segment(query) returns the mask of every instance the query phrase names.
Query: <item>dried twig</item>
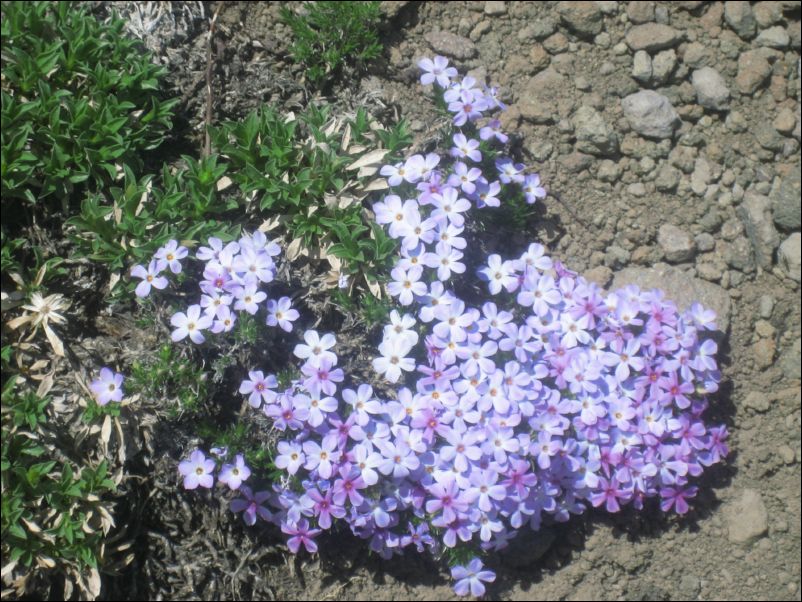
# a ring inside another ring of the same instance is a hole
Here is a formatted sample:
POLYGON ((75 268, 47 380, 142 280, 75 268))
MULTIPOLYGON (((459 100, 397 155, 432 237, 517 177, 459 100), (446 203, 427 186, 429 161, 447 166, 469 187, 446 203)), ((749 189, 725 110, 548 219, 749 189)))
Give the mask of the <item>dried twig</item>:
POLYGON ((207 46, 206 90, 207 92, 207 97, 205 121, 205 141, 203 155, 205 157, 209 157, 211 153, 211 144, 210 129, 212 121, 213 99, 212 85, 213 75, 213 40, 218 16, 225 2, 220 1, 217 6, 210 22, 209 34, 207 46))

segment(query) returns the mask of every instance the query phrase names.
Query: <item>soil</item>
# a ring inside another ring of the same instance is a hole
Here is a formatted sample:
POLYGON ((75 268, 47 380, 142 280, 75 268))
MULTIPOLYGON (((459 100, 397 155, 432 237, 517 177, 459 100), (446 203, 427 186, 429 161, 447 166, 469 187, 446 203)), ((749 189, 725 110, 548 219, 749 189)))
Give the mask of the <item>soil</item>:
MULTIPOLYGON (((279 3, 226 2, 219 14, 215 39, 214 120, 236 119, 265 102, 289 112, 321 99, 344 111, 363 105, 386 124, 402 116, 410 123, 418 150, 437 143, 437 115, 430 95, 418 82, 418 59, 444 53, 460 69, 499 87, 509 108, 503 119, 520 159, 539 174, 550 192, 529 230, 489 248, 519 254, 531 240, 545 243, 555 259, 607 287, 642 281, 666 287, 670 298, 697 291, 724 316, 720 341, 723 387, 712 401, 708 420, 726 423, 731 434, 729 459, 703 476, 693 512, 682 518, 655 509, 611 515, 595 511, 519 538, 511 549, 487 560, 498 576, 487 597, 512 600, 800 599, 800 298, 799 294, 800 10, 796 2, 383 2, 383 55, 364 70, 346 69, 322 95, 312 89, 288 53, 289 30, 278 18, 279 3), (646 138, 628 118, 621 99, 641 90, 655 90, 670 102, 680 119, 672 136, 646 138), (721 109, 701 105, 693 75, 704 66, 716 70, 730 96, 721 109)), ((144 406, 125 417, 127 457, 121 497, 116 506, 119 538, 132 543, 130 564, 103 578, 102 599, 316 599, 320 600, 455 599, 450 578, 438 562, 412 553, 386 563, 347 533, 334 533, 320 539, 320 555, 291 555, 275 527, 247 528, 218 494, 181 491, 176 485, 176 462, 192 447, 193 425, 184 420, 166 422, 158 407, 144 406)), ((173 3, 147 33, 131 17, 156 3, 114 3, 131 18, 131 34, 140 36, 170 70, 168 94, 182 98, 177 144, 200 148, 205 109, 208 22, 216 3, 173 3)), ((156 344, 156 333, 137 332, 128 309, 117 307, 111 319, 103 311, 88 320, 86 347, 122 363, 156 344)), ((350 348, 350 366, 365 365, 375 338, 344 321, 336 323, 324 316, 350 348)), ((296 285, 308 284, 313 275, 297 273, 296 285)))

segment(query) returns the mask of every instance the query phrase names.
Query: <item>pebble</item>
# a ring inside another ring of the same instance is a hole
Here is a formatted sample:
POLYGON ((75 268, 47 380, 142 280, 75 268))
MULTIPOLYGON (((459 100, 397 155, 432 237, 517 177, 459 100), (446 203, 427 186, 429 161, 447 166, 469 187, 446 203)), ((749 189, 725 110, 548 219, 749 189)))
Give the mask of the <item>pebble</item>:
POLYGON ((726 23, 743 39, 751 39, 755 34, 757 30, 757 23, 751 8, 750 2, 746 1, 727 1, 724 6, 724 15, 726 23))
POLYGON ((754 391, 747 394, 743 402, 743 406, 756 412, 762 413, 768 411, 771 406, 770 402, 765 393, 754 391))
POLYGON ((760 339, 752 345, 752 354, 756 364, 759 369, 766 369, 773 365, 776 352, 776 342, 772 339, 760 339))
POLYGON ((677 169, 666 163, 665 162, 660 169, 655 180, 656 189, 662 192, 671 192, 676 189, 680 179, 680 173, 677 169))
POLYGON ((621 174, 621 169, 617 162, 607 159, 600 161, 596 176, 599 180, 610 183, 613 183, 618 180, 621 174))
POLYGON ((603 288, 606 288, 612 280, 613 274, 612 270, 606 266, 597 266, 584 272, 584 277, 589 281, 597 284, 603 288))
POLYGON ((624 114, 633 130, 643 136, 653 138, 671 138, 674 132, 681 123, 678 115, 668 98, 652 90, 645 90, 630 95, 621 100, 624 114))
POLYGON ((633 24, 643 24, 654 20, 655 16, 655 3, 651 1, 630 1, 627 6, 626 12, 629 19, 633 24))
POLYGON ((745 227, 746 233, 751 243, 757 265, 764 269, 770 269, 772 264, 774 251, 780 243, 779 236, 774 226, 771 214, 771 200, 766 196, 750 191, 745 194, 743 201, 738 209, 739 215, 745 227))
POLYGON ((523 42, 532 39, 537 41, 541 41, 547 38, 556 31, 556 20, 547 17, 544 17, 531 22, 519 31, 517 35, 519 41, 523 42))
POLYGON ((587 37, 591 37, 601 32, 603 28, 603 16, 600 8, 597 2, 591 1, 568 1, 564 2, 558 2, 556 9, 562 20, 570 29, 581 36, 587 37))
POLYGON ((703 107, 714 110, 726 110, 729 106, 730 96, 730 92, 725 80, 718 71, 710 67, 703 67, 694 71, 692 75, 692 83, 696 96, 697 102, 703 107))
POLYGON ((683 37, 681 32, 667 25, 655 23, 648 23, 640 25, 636 25, 630 28, 625 37, 626 42, 630 49, 635 51, 640 50, 644 50, 650 53, 672 47, 679 43, 683 37))
POLYGON ((551 58, 545 48, 540 44, 535 43, 532 47, 529 53, 529 62, 533 72, 537 72, 541 71, 549 66, 551 58))
POLYGON ((618 138, 613 128, 607 123, 599 112, 588 106, 581 106, 574 115, 572 121, 576 138, 576 147, 579 151, 602 157, 615 154, 618 150, 618 138))
POLYGON ((778 262, 785 274, 798 283, 802 280, 802 235, 798 232, 793 232, 780 246, 778 256, 778 262))
POLYGON ((772 123, 773 127, 779 132, 787 136, 792 135, 797 126, 797 117, 795 111, 787 107, 783 107, 779 112, 772 123))
POLYGON ((493 0, 487 0, 484 5, 484 13, 489 16, 497 16, 502 15, 507 13, 506 1, 493 0))
POLYGON ((638 50, 634 55, 633 59, 632 76, 635 79, 643 83, 647 83, 652 78, 652 61, 650 55, 644 50, 638 50))
POLYGON ((663 84, 668 81, 676 68, 677 62, 676 53, 673 48, 659 52, 652 60, 652 77, 656 84, 663 84))
POLYGON ((738 72, 736 78, 736 85, 739 91, 744 94, 751 95, 765 84, 768 80, 772 70, 771 66, 761 49, 757 49, 744 52, 739 56, 738 63, 738 72))
POLYGON ((694 240, 688 233, 674 225, 670 224, 664 224, 659 228, 658 235, 658 243, 664 253, 666 260, 670 263, 680 263, 692 260, 696 252, 696 246, 694 240))
POLYGON ((766 28, 782 21, 783 17, 782 10, 782 3, 774 1, 762 1, 756 3, 753 7, 753 13, 759 27, 766 28))
POLYGON ((715 247, 715 239, 710 233, 704 232, 697 235, 694 240, 699 251, 704 252, 712 251, 715 247))
POLYGON ((772 315, 775 303, 775 299, 770 295, 766 294, 761 296, 759 302, 759 316, 764 319, 769 319, 772 315))
POLYGON ((784 27, 780 25, 763 30, 754 42, 759 46, 783 50, 790 45, 790 36, 784 27))
POLYGON ((730 542, 738 544, 750 544, 765 535, 768 530, 768 514, 760 493, 752 489, 745 489, 738 497, 727 504, 725 508, 725 513, 728 530, 728 537, 730 542))
POLYGON ((755 324, 755 331, 760 337, 767 338, 772 338, 776 335, 776 330, 772 324, 766 320, 760 319, 755 324))
MULTIPOLYGON (((631 256, 628 251, 616 245, 611 245, 605 254, 604 262, 605 266, 614 269, 619 269, 626 265, 629 261, 631 256)), ((614 288, 620 288, 615 286, 614 286, 614 288)))
POLYGON ((690 67, 695 69, 709 65, 713 60, 711 50, 699 42, 691 42, 686 46, 683 58, 683 62, 690 67))
POLYGON ((770 195, 772 203, 773 219, 778 228, 786 231, 799 230, 802 225, 802 186, 800 180, 801 176, 799 163, 781 180, 779 186, 770 195))
POLYGON ((435 52, 445 56, 461 60, 473 58, 477 53, 476 47, 470 39, 445 31, 435 31, 429 33, 424 36, 427 42, 435 52))

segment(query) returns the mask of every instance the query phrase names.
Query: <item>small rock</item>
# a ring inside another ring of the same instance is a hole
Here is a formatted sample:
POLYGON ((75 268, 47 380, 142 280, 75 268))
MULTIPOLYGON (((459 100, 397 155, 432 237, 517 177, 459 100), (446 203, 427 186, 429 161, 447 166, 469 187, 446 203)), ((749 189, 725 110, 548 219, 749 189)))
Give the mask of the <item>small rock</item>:
POLYGON ((764 319, 769 319, 772 314, 775 302, 774 298, 770 295, 762 295, 759 301, 759 316, 764 319))
POLYGON ((660 169, 655 180, 655 187, 662 192, 671 192, 676 189, 680 179, 680 171, 673 167, 667 163, 664 163, 660 169))
POLYGON ((783 50, 789 46, 790 42, 790 36, 784 27, 780 25, 763 30, 754 42, 759 46, 773 48, 783 50))
POLYGON ((484 7, 484 13, 489 16, 497 16, 501 15, 506 14, 507 11, 506 2, 502 0, 486 0, 484 7))
POLYGON ((658 242, 666 258, 669 263, 680 263, 692 260, 695 254, 696 250, 695 242, 688 233, 671 224, 663 224, 658 231, 658 242))
POLYGON ((793 134, 797 124, 797 120, 796 113, 788 107, 784 107, 780 111, 772 123, 773 127, 782 134, 789 136, 793 134))
POLYGON ((584 273, 584 277, 589 281, 597 284, 603 288, 606 288, 612 280, 613 274, 612 270, 605 266, 597 266, 584 273))
POLYGON ((516 569, 530 568, 541 558, 546 554, 555 542, 557 538, 555 531, 553 527, 546 527, 536 532, 523 533, 511 541, 509 545, 502 554, 505 564, 516 569))
POLYGON ((633 60, 632 77, 637 80, 643 83, 647 83, 652 78, 652 61, 650 56, 645 50, 638 50, 634 55, 633 60))
POLYGON ((618 149, 618 140, 614 130, 604 119, 600 113, 591 107, 582 105, 577 111, 572 120, 577 141, 576 146, 579 151, 599 156, 608 156, 616 153, 618 149))
POLYGON ((725 110, 729 107, 730 93, 725 81, 718 71, 710 67, 704 67, 693 72, 692 77, 692 84, 696 94, 697 102, 703 107, 714 110, 725 110))
POLYGON ((770 401, 765 393, 756 391, 752 391, 747 394, 743 402, 743 406, 756 412, 762 413, 767 411, 770 409, 771 405, 770 401))
POLYGON ((745 237, 739 237, 727 244, 722 244, 722 255, 725 260, 731 267, 744 273, 751 273, 755 268, 755 255, 751 242, 745 237))
POLYGON ((596 1, 572 1, 570 2, 559 2, 557 5, 557 11, 564 23, 573 31, 581 36, 587 37, 591 37, 601 32, 603 27, 603 15, 596 1))
POLYGON ((698 276, 704 280, 712 282, 720 282, 723 276, 725 270, 725 266, 717 262, 703 262, 697 264, 696 268, 698 276))
POLYGON ((776 342, 772 339, 760 339, 752 345, 752 355, 758 368, 761 369, 766 369, 773 365, 776 351, 776 342))
POLYGON ((778 454, 782 460, 786 465, 791 465, 795 463, 795 455, 794 450, 789 446, 785 444, 779 446, 777 450, 778 454))
POLYGON ((559 91, 565 84, 566 78, 553 69, 549 67, 531 78, 524 88, 520 101, 516 105, 520 111, 521 116, 526 120, 538 124, 548 124, 553 123, 558 112, 559 91))
POLYGON ((729 327, 731 311, 731 302, 729 294, 721 286, 696 278, 677 268, 664 263, 659 263, 651 267, 628 267, 616 273, 610 289, 614 290, 633 284, 644 290, 660 289, 666 292, 666 297, 674 301, 680 311, 685 311, 693 302, 699 302, 705 307, 714 310, 717 315, 717 326, 721 332, 726 333, 729 327))
POLYGON ((477 53, 476 47, 470 39, 445 31, 435 31, 429 33, 424 36, 427 42, 435 52, 445 56, 461 60, 473 58, 477 53))
POLYGON ((715 247, 715 239, 710 233, 704 232, 697 235, 694 240, 699 251, 704 252, 712 251, 715 247))
POLYGON ((559 54, 567 52, 569 49, 569 40, 563 33, 558 31, 544 40, 543 43, 544 48, 551 54, 559 54))
POLYGON ((652 90, 644 90, 637 93, 629 95, 622 100, 622 106, 626 117, 631 127, 642 136, 654 138, 671 138, 675 130, 681 123, 678 115, 668 99, 664 96, 652 90))
POLYGON ((627 6, 627 15, 630 21, 634 24, 641 24, 653 21, 655 16, 655 3, 650 1, 630 1, 627 6))
POLYGON ((761 147, 776 152, 780 151, 784 148, 785 141, 783 138, 768 121, 759 121, 753 128, 753 132, 756 140, 761 147))
POLYGON ((628 251, 616 245, 611 245, 606 251, 604 261, 605 265, 613 269, 617 269, 621 268, 629 262, 631 256, 628 251))
POLYGON ((711 50, 699 42, 691 42, 686 46, 682 61, 689 67, 696 69, 709 65, 713 61, 711 50))
POLYGON ((780 186, 770 195, 775 223, 778 228, 786 231, 799 230, 802 225, 802 197, 800 165, 798 163, 781 181, 780 186))
POLYGON ((672 47, 679 43, 683 37, 681 32, 667 25, 655 23, 647 23, 640 25, 636 25, 630 28, 625 37, 627 45, 634 51, 640 50, 644 50, 650 53, 672 47))
POLYGON ((538 72, 548 67, 551 60, 551 57, 541 44, 534 44, 529 53, 530 64, 533 72, 538 72))
POLYGON ((772 324, 766 320, 760 319, 755 324, 755 331, 760 337, 765 338, 775 338, 776 330, 772 324))
POLYGON ((727 504, 725 512, 730 542, 738 544, 749 544, 766 534, 768 530, 768 514, 760 493, 752 489, 745 489, 738 498, 727 504))
POLYGON ((727 1, 724 6, 724 16, 727 23, 742 39, 751 39, 755 35, 757 28, 757 24, 750 5, 749 1, 727 1))
POLYGON ((677 63, 677 58, 674 49, 670 49, 659 52, 652 60, 652 77, 657 84, 662 84, 668 81, 673 73, 677 63))
POLYGON ((789 277, 797 282, 802 281, 802 235, 798 232, 793 232, 780 246, 778 256, 780 266, 789 277))
POLYGON ((517 36, 520 42, 524 42, 531 39, 538 41, 542 41, 554 33, 556 29, 556 22, 550 18, 546 17, 541 19, 537 19, 529 23, 518 32, 517 36))
POLYGON ((756 3, 752 8, 757 23, 760 28, 766 28, 776 24, 783 20, 782 3, 775 1, 762 1, 756 3))
POLYGON ((781 368, 786 378, 799 380, 802 375, 802 339, 797 338, 794 342, 783 354, 780 361, 781 368))
POLYGON ((752 246, 757 265, 765 269, 771 268, 774 251, 779 243, 779 235, 774 227, 771 212, 771 200, 767 197, 751 191, 745 194, 744 199, 738 211, 752 246))
POLYGON ((707 186, 712 179, 711 169, 709 164, 703 156, 698 156, 695 161, 693 173, 691 175, 691 188, 693 192, 699 196, 703 196, 707 190, 707 186))
POLYGON ((587 154, 579 152, 574 152, 567 155, 561 156, 559 160, 564 169, 571 173, 579 173, 589 169, 593 162, 593 157, 587 154))
POLYGON ((772 69, 763 52, 758 49, 744 52, 739 56, 738 63, 738 72, 736 78, 736 85, 740 92, 744 94, 752 94, 765 84, 768 80, 771 74, 772 69))
POLYGON ((598 179, 605 182, 612 183, 618 180, 621 174, 621 167, 614 161, 606 159, 601 161, 596 175, 598 179))

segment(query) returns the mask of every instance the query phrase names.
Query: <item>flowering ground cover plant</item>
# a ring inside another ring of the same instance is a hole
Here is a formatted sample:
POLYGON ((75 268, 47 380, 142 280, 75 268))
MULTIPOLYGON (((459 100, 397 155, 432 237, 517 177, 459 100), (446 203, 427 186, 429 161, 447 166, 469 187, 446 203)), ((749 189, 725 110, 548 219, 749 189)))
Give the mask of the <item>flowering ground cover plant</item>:
MULTIPOLYGON (((294 350, 302 375, 281 388, 276 377, 253 369, 239 387, 251 406, 267 415, 280 435, 273 464, 285 475, 268 490, 255 492, 223 466, 219 479, 242 495, 230 504, 251 525, 257 516, 279 525, 291 550, 317 551, 316 537, 341 521, 386 559, 410 546, 438 554, 457 548, 475 552, 503 549, 523 527, 537 531, 546 520, 564 521, 592 506, 615 512, 629 504, 640 510, 649 497, 659 498, 662 510, 685 514, 698 489, 691 480, 727 455, 726 427, 705 425, 706 396, 718 390, 717 346, 709 334, 715 327, 715 314, 696 304, 683 313, 658 290, 642 291, 635 286, 608 293, 548 257, 543 246, 533 242, 521 256, 507 260, 493 253, 474 271, 464 264, 466 218, 474 208, 493 208, 517 194, 530 204, 547 195, 538 177, 499 153, 507 137, 490 114, 503 106, 493 88, 481 90, 472 78, 453 81, 457 74, 442 57, 421 60, 422 82, 440 85, 456 127, 449 159, 430 152, 381 169, 392 190, 374 208, 376 219, 401 246, 387 289, 399 304, 385 327, 373 369, 387 381, 401 384, 392 398, 378 397, 369 384, 351 384, 338 363, 335 334, 307 330, 294 350), (488 295, 477 304, 456 294, 459 274, 465 280, 473 274, 486 284, 488 295)), ((221 320, 236 320, 230 309, 255 313, 267 298, 257 287, 273 278, 270 257, 278 252, 247 237, 235 248, 202 249, 198 256, 208 260, 201 303, 174 317, 174 341, 197 334, 193 341, 202 342, 201 330, 226 329, 221 320)), ((495 576, 475 557, 466 565, 452 568, 457 594, 480 596, 495 576)), ((180 467, 186 488, 211 487, 215 463, 196 450, 180 467)), ((272 300, 268 324, 294 319, 286 300, 272 300)), ((250 469, 240 462, 237 471, 250 477, 250 469)))

